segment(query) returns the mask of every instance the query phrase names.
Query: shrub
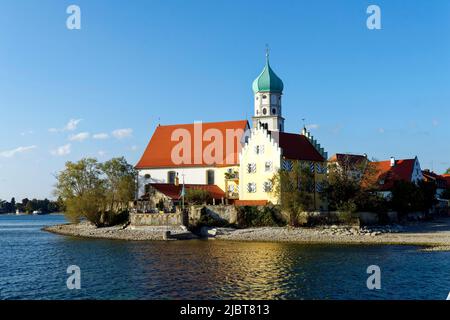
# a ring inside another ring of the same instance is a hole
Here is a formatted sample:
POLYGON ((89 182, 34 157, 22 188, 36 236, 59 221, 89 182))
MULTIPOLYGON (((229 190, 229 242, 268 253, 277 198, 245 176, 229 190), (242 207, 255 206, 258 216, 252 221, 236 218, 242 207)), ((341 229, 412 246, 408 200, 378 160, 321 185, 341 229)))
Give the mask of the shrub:
POLYGON ((200 189, 187 189, 186 192, 185 197, 185 201, 190 204, 198 204, 211 203, 212 201, 212 197, 209 191, 204 190, 200 189))
POLYGON ((286 225, 285 221, 282 219, 280 211, 278 207, 266 206, 262 207, 250 206, 238 207, 238 213, 237 217, 238 219, 237 223, 239 227, 245 228, 252 227, 260 227, 269 226, 274 227, 286 225))

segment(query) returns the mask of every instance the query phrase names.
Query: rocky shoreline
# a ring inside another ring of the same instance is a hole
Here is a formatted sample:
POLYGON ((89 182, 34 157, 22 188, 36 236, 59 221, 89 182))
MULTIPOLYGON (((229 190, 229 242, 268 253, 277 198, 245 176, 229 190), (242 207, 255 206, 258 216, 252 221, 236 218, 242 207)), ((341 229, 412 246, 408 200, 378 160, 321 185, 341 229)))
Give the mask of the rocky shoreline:
MULTIPOLYGON (((365 227, 361 228, 344 226, 330 226, 311 228, 269 227, 241 229, 223 228, 210 228, 203 233, 210 239, 229 241, 283 242, 329 244, 373 244, 378 245, 387 244, 424 246, 422 250, 429 251, 441 250, 450 251, 450 218, 443 218, 438 221, 418 223, 406 226, 396 225, 369 228, 365 227)), ((97 228, 85 222, 78 224, 71 224, 57 225, 44 228, 45 231, 68 236, 103 239, 127 240, 131 241, 193 239, 200 238, 182 227, 148 227, 118 226, 103 228, 97 228)))
POLYGON ((64 224, 45 227, 42 230, 49 232, 62 235, 86 238, 119 240, 137 241, 158 240, 178 240, 197 239, 198 237, 188 231, 183 227, 158 226, 152 227, 135 227, 129 226, 125 228, 122 226, 117 226, 101 228, 97 228, 91 224, 86 222, 84 222, 77 224, 64 224), (171 237, 167 238, 167 232, 170 232, 171 237))

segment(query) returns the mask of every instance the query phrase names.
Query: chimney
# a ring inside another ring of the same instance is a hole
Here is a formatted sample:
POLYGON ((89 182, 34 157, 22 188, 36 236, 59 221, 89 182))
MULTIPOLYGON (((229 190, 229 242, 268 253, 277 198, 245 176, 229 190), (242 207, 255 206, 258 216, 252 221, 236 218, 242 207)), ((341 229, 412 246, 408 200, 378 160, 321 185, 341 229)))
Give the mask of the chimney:
POLYGON ((390 162, 391 167, 394 167, 396 165, 396 161, 394 157, 391 157, 390 162))

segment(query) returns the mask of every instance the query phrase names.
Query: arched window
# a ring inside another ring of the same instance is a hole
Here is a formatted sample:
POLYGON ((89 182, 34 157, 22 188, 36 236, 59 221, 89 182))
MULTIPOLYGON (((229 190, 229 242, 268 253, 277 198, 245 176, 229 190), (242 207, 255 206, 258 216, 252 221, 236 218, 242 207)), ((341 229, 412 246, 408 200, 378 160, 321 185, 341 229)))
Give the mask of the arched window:
POLYGON ((215 181, 214 170, 207 170, 206 174, 207 176, 207 184, 210 185, 214 185, 215 183, 215 181))

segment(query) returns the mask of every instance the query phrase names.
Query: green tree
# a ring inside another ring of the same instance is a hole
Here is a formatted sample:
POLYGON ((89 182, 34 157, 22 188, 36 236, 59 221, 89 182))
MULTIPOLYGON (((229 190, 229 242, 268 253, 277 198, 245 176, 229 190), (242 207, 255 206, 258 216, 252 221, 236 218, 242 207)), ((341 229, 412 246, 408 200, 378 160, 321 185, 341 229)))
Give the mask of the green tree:
POLYGON ((65 169, 56 176, 57 180, 55 194, 63 201, 66 210, 65 213, 68 219, 73 222, 79 222, 82 217, 86 218, 97 226, 101 226, 101 213, 104 212, 105 196, 105 189, 104 182, 101 178, 102 171, 100 165, 96 159, 89 158, 85 158, 77 162, 66 162, 65 169))
POLYGON ((330 210, 337 210, 351 215, 355 212, 360 211, 370 211, 380 213, 384 213, 387 209, 386 200, 377 194, 377 179, 379 171, 367 162, 353 163, 350 161, 346 164, 341 164, 333 163, 329 165, 328 172, 328 182, 323 192, 328 201, 330 210))
POLYGON ((15 211, 16 207, 16 202, 14 197, 13 196, 10 202, 11 206, 11 212, 15 211))
POLYGON ((271 180, 273 187, 272 193, 280 200, 281 211, 288 215, 288 224, 294 226, 298 224, 298 218, 301 213, 306 211, 310 211, 314 209, 314 175, 311 171, 309 165, 305 165, 298 161, 294 161, 292 170, 291 171, 280 169, 271 180))
POLYGON ((134 168, 126 162, 124 158, 114 158, 102 164, 95 159, 89 158, 85 158, 75 163, 71 162, 67 162, 64 170, 56 176, 57 182, 55 190, 55 194, 58 198, 59 206, 64 209, 65 214, 71 221, 78 222, 84 217, 98 227, 113 224, 120 222, 127 217, 127 208, 128 202, 134 198, 134 193, 136 188, 134 168))
POLYGON ((136 191, 136 171, 132 165, 128 164, 124 157, 114 158, 100 165, 100 167, 105 176, 106 197, 111 207, 116 203, 126 204, 133 199, 136 191))
POLYGON ((436 195, 436 187, 433 183, 421 181, 418 185, 411 182, 403 181, 396 181, 392 190, 392 196, 391 201, 393 209, 402 215, 409 213, 418 211, 423 212, 427 212, 436 202, 435 193, 436 195))
POLYGON ((446 174, 450 174, 450 168, 448 168, 445 173, 446 174))
POLYGON ((26 213, 30 214, 31 213, 35 210, 35 207, 33 201, 28 201, 25 206, 25 209, 26 213))

